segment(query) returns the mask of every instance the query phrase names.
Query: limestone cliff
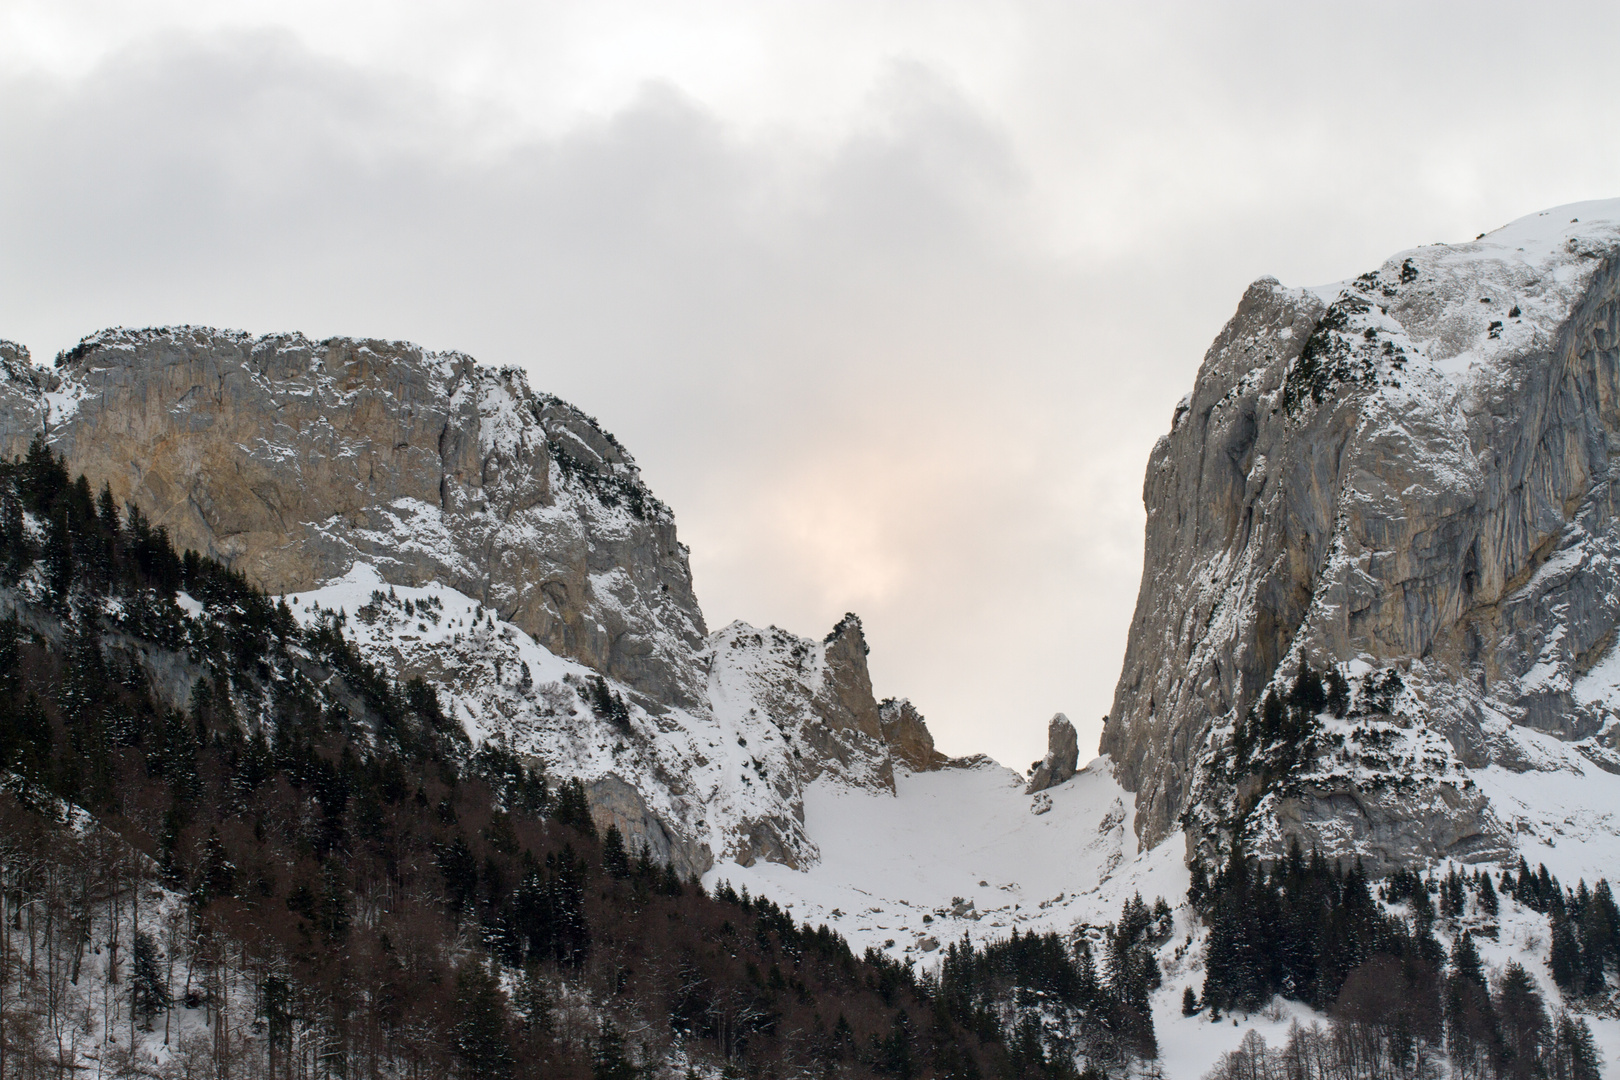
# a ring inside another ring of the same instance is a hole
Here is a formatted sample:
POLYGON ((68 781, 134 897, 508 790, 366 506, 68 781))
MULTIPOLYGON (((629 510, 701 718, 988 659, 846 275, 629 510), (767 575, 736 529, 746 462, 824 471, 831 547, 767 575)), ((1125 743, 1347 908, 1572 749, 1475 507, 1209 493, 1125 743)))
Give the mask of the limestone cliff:
POLYGON ((736 627, 708 637, 671 511, 644 486, 631 454, 595 420, 556 398, 531 392, 520 370, 483 368, 462 354, 428 352, 408 343, 181 328, 101 331, 58 357, 54 370, 33 366, 24 348, 0 341, 0 453, 22 455, 39 432, 79 472, 166 529, 178 548, 194 548, 227 562, 269 592, 286 596, 304 622, 339 610, 358 649, 397 678, 427 678, 475 740, 499 739, 541 763, 553 777, 585 780, 595 814, 685 873, 700 872, 720 855, 803 864, 817 855, 803 828, 803 785, 830 770, 843 781, 892 790, 892 761, 913 751, 927 730, 916 716, 892 753, 873 694, 859 619, 849 615, 824 641, 766 648, 736 627), (749 654, 749 679, 727 681, 738 647, 749 654), (792 735, 792 756, 775 755, 767 745, 792 735))
POLYGON ((1151 846, 1186 822, 1202 835, 1241 836, 1262 855, 1295 840, 1383 865, 1446 856, 1480 861, 1507 853, 1516 823, 1479 785, 1484 769, 1615 767, 1614 629, 1620 613, 1620 540, 1615 487, 1620 455, 1620 202, 1568 206, 1516 222, 1474 242, 1405 251, 1351 282, 1309 290, 1256 281, 1214 343, 1146 469, 1146 563, 1122 672, 1102 743, 1124 785, 1137 793, 1139 839, 1151 846), (1278 709, 1302 666, 1345 683, 1336 708, 1308 704, 1305 728, 1277 741, 1251 709, 1278 709), (1531 730, 1565 741, 1561 752, 1531 730))
POLYGON ((934 741, 922 715, 908 699, 886 699, 878 708, 883 738, 888 745, 892 756, 915 772, 937 770, 953 763, 952 759, 935 748, 934 741))
MULTIPOLYGON (((717 721, 755 732, 744 744, 754 779, 769 786, 791 805, 802 808, 802 787, 824 776, 845 784, 893 792, 896 763, 918 772, 941 767, 949 761, 935 750, 923 718, 909 702, 874 702, 866 660, 867 646, 860 620, 850 613, 819 643, 774 627, 761 630, 739 621, 714 634, 707 656, 710 698, 717 721)), ((755 854, 798 867, 815 859, 814 839, 805 833, 801 808, 791 820, 775 815, 746 815, 752 850, 743 852, 739 861, 748 866, 755 854)))
MULTIPOLYGON (((225 561, 273 594, 302 590, 370 561, 389 582, 414 586, 438 579, 476 598, 553 651, 620 679, 656 703, 693 703, 702 693, 685 656, 702 645, 705 631, 671 513, 645 489, 631 456, 592 419, 554 398, 530 393, 519 370, 486 370, 461 354, 436 354, 402 343, 181 329, 103 331, 59 358, 60 387, 50 397, 49 442, 78 471, 110 485, 116 499, 138 505, 176 541, 225 561)), ((6 453, 24 450, 31 428, 8 427, 6 453)))

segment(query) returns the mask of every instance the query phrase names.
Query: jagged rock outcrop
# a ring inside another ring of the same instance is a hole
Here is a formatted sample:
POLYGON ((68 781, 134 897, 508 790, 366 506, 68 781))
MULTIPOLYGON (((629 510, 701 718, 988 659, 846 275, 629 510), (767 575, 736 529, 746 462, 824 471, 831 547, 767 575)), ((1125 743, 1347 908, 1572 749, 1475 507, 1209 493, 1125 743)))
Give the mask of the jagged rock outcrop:
POLYGON ((740 624, 708 637, 671 512, 643 485, 630 453, 595 421, 563 401, 530 391, 521 371, 484 369, 462 354, 427 352, 407 343, 230 332, 184 327, 96 333, 59 357, 54 370, 33 366, 23 347, 0 341, 0 452, 21 456, 39 432, 70 466, 165 528, 176 543, 224 560, 269 592, 287 596, 306 625, 340 608, 357 649, 395 678, 424 677, 474 739, 499 739, 558 778, 582 778, 596 819, 686 874, 701 873, 719 856, 802 865, 818 856, 803 828, 803 787, 818 776, 893 791, 892 761, 928 758, 933 742, 913 710, 891 749, 872 689, 860 621, 849 615, 819 644, 772 630, 770 640, 740 624))
POLYGON ((1048 750, 1043 759, 1035 764, 1026 792, 1033 794, 1062 783, 1075 776, 1078 766, 1078 738, 1074 726, 1063 713, 1056 713, 1048 724, 1048 750))
POLYGON ((54 373, 33 365, 28 348, 12 342, 0 340, 0 450, 8 459, 24 454, 34 434, 43 430, 50 405, 45 395, 59 387, 60 380, 54 373))
POLYGON ((868 649, 859 617, 849 613, 820 643, 774 627, 759 629, 737 621, 714 635, 708 655, 710 701, 717 720, 752 734, 740 735, 755 779, 763 782, 755 796, 773 790, 780 798, 737 813, 746 823, 751 845, 738 856, 745 866, 757 855, 798 867, 817 857, 813 840, 803 830, 802 787, 824 776, 848 784, 893 792, 896 761, 916 770, 939 768, 949 761, 935 750, 923 718, 908 702, 887 701, 881 708, 873 698, 867 660, 868 649), (796 807, 794 815, 782 814, 780 804, 796 807))
POLYGON ((1620 427, 1620 202, 1565 207, 1516 222, 1472 243, 1416 248, 1351 282, 1309 291, 1256 281, 1205 357, 1194 386, 1151 455, 1143 492, 1148 515, 1144 577, 1103 745, 1124 785, 1137 793, 1139 839, 1154 845, 1184 821, 1206 831, 1242 831, 1261 854, 1294 839, 1383 865, 1441 856, 1480 860, 1507 853, 1512 832, 1467 774, 1489 764, 1530 768, 1518 724, 1573 742, 1590 759, 1613 767, 1615 682, 1592 670, 1611 658, 1620 611, 1620 532, 1616 512, 1620 427), (1348 683, 1343 720, 1321 719, 1301 759, 1276 776, 1236 729, 1269 688, 1285 691, 1302 664, 1339 673, 1348 683))
POLYGON ((932 736, 923 717, 908 699, 886 699, 879 707, 882 738, 888 747, 891 757, 916 772, 931 771, 946 767, 953 760, 935 748, 932 736))

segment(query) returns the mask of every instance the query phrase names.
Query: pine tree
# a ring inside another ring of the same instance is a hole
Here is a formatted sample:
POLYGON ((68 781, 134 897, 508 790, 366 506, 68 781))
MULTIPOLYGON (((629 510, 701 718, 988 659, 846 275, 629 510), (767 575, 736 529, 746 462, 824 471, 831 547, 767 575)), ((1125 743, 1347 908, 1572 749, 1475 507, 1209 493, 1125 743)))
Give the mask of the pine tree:
POLYGON ((152 1031, 152 1018, 157 1012, 169 1009, 170 995, 153 938, 143 930, 135 935, 133 947, 133 960, 130 989, 132 1009, 140 1021, 142 1031, 152 1031))
POLYGON ((1032 1012, 1026 1012, 1017 1023, 1008 1050, 1013 1076, 1019 1077, 1044 1070, 1046 1059, 1039 1016, 1032 1012))
POLYGON ((1493 1054, 1497 1037, 1497 1024, 1480 957, 1471 935, 1465 932, 1455 940, 1451 956, 1451 969, 1445 984, 1444 1013, 1449 1057, 1461 1075, 1479 1075, 1493 1054))
POLYGON ((1607 882, 1601 879, 1589 892, 1582 881, 1580 889, 1581 900, 1578 916, 1574 919, 1581 944, 1583 974, 1581 992, 1585 994, 1601 993, 1607 986, 1606 971, 1610 959, 1617 959, 1616 948, 1620 941, 1620 911, 1616 910, 1614 901, 1607 882))
POLYGON ((1487 873, 1481 876, 1478 892, 1478 905, 1481 912, 1491 917, 1496 917, 1499 913, 1500 904, 1498 895, 1492 884, 1491 876, 1487 873))
POLYGON ((75 565, 74 548, 66 508, 47 517, 46 535, 42 553, 47 585, 52 595, 59 602, 64 602, 73 586, 75 565))
POLYGON ((1208 876, 1201 859, 1195 857, 1190 868, 1190 881, 1187 895, 1188 901, 1192 908, 1200 914, 1204 914, 1204 903, 1210 892, 1208 876))
POLYGON ((506 1000, 495 977, 478 962, 469 963, 458 975, 456 1001, 458 1020, 455 1031, 454 1050, 463 1076, 473 1080, 500 1080, 512 1074, 514 1062, 507 1031, 506 1000))
POLYGON ((1548 1019, 1543 1001, 1530 976, 1520 964, 1510 961, 1497 988, 1494 1004, 1500 1027, 1509 1076, 1533 1076, 1540 1062, 1542 1045, 1548 1033, 1548 1019))
MULTIPOLYGON (((915 1075, 915 1065, 912 1054, 909 1016, 903 1008, 896 1012, 888 1037, 877 1040, 874 1065, 878 1070, 894 1077, 898 1080, 911 1080, 915 1075)), ((1036 1037, 1036 1053, 1040 1056, 1038 1027, 1036 1037)), ((1044 1061, 1042 1054, 1037 1060, 1044 1061)))
POLYGON ((569 826, 594 840, 596 833, 583 783, 576 777, 562 783, 557 793, 553 817, 561 824, 569 826))
POLYGON ((444 881, 446 900, 451 912, 459 917, 472 905, 476 898, 478 886, 478 871, 476 861, 465 838, 458 834, 451 842, 440 846, 437 855, 438 868, 444 881))
POLYGON ((1581 951, 1571 920, 1566 917, 1555 916, 1552 920, 1549 965, 1552 976, 1558 987, 1567 994, 1578 992, 1583 973, 1581 951))
POLYGON ((0 497, 0 580, 9 585, 15 584, 34 561, 34 552, 25 530, 22 504, 12 493, 9 486, 0 497))
POLYGON ((554 1024, 552 1001, 545 982, 540 978, 538 965, 531 963, 524 967, 522 976, 518 981, 515 1004, 518 1015, 525 1030, 547 1034, 552 1031, 554 1024))
POLYGON ((18 771, 38 783, 45 783, 51 775, 54 738, 54 731, 37 694, 30 690, 18 715, 16 738, 15 766, 18 771))
POLYGON ((630 873, 630 865, 622 834, 616 824, 610 824, 604 836, 602 848, 603 869, 612 876, 620 879, 628 877, 630 873))
POLYGON ((214 899, 230 895, 234 886, 236 869, 229 859, 216 828, 204 841, 202 856, 193 893, 193 902, 199 907, 205 906, 214 899))
POLYGON ((1452 977, 1461 979, 1480 987, 1484 987, 1486 982, 1481 959, 1471 933, 1465 932, 1455 940, 1451 956, 1452 977))
POLYGON ((1587 1022, 1562 1011, 1557 1020, 1547 1070, 1548 1080, 1600 1080, 1602 1059, 1587 1022))
POLYGON ((1197 995, 1190 984, 1184 988, 1182 1000, 1182 1014, 1189 1017, 1197 1014, 1199 1010, 1197 995))
POLYGON ((1260 736, 1257 741, 1263 745, 1282 737, 1286 726, 1286 708, 1283 701, 1274 690, 1268 690, 1262 704, 1260 723, 1260 736))
POLYGON ((545 857, 549 873, 548 894, 554 925, 554 957, 560 963, 576 968, 583 966, 591 950, 591 933, 584 906, 584 895, 587 868, 583 857, 576 856, 571 847, 565 844, 562 852, 545 857))
POLYGON ((1342 718, 1348 713, 1350 705, 1350 691, 1347 679, 1335 668, 1330 668, 1325 675, 1326 687, 1326 707, 1336 718, 1342 718))
POLYGON ((316 914, 317 927, 329 943, 336 945, 346 940, 350 926, 349 899, 350 893, 340 868, 335 861, 329 861, 323 869, 323 888, 316 914))
POLYGON ((97 518, 100 525, 110 538, 116 538, 120 534, 121 526, 118 509, 110 490, 110 485, 105 483, 97 499, 96 508, 97 518))
POLYGON ((625 1053, 623 1038, 611 1020, 604 1018, 594 1047, 592 1059, 592 1080, 637 1080, 638 1071, 625 1053))
POLYGON ((1320 676, 1311 669, 1308 659, 1302 658, 1289 694, 1289 703, 1303 720, 1313 718, 1325 708, 1326 700, 1320 676))

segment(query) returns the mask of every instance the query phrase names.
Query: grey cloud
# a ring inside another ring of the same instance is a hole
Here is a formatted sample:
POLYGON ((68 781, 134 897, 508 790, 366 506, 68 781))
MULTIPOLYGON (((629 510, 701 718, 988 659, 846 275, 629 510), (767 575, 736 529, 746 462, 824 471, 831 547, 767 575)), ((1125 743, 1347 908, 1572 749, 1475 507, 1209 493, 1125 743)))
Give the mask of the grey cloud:
POLYGON ((1088 603, 1083 531, 1062 499, 1087 450, 1060 401, 1033 402, 1052 369, 1071 360, 1075 317, 1050 305, 1054 281, 1074 277, 1015 235, 1024 178, 1005 135, 929 69, 901 64, 875 89, 863 123, 828 147, 797 141, 788 132, 744 138, 671 86, 649 85, 627 108, 554 137, 499 141, 503 117, 462 111, 415 86, 361 75, 306 53, 286 36, 261 34, 201 41, 173 39, 119 56, 79 82, 11 82, 0 97, 0 330, 47 354, 97 326, 180 321, 408 338, 530 368, 534 382, 600 415, 637 453, 694 547, 701 596, 713 622, 742 617, 818 633, 851 606, 866 615, 881 691, 909 694, 934 718, 948 747, 1022 756, 1047 712, 1080 696, 1104 700, 1119 647, 1067 624, 1088 603), (804 530, 826 520, 844 521, 860 543, 804 530))
POLYGON ((1620 150, 1604 138, 1618 107, 1604 80, 1616 14, 1595 6, 1367 5, 1337 13, 1300 4, 1033 5, 997 93, 940 60, 893 62, 835 134, 738 125, 670 83, 647 83, 623 106, 541 136, 518 117, 407 74, 337 61, 280 32, 155 39, 112 56, 81 78, 0 76, 0 332, 47 354, 100 325, 184 322, 407 338, 529 368, 534 383, 595 412, 633 448, 693 547, 699 594, 712 623, 741 617, 816 633, 852 607, 867 619, 879 692, 912 695, 952 753, 985 749, 1017 764, 1040 754, 1043 717, 1067 711, 1089 745, 1111 693, 1140 570, 1141 468, 1210 340, 1251 278, 1267 272, 1301 285, 1350 276, 1415 242, 1466 237, 1542 206, 1614 193, 1620 150))

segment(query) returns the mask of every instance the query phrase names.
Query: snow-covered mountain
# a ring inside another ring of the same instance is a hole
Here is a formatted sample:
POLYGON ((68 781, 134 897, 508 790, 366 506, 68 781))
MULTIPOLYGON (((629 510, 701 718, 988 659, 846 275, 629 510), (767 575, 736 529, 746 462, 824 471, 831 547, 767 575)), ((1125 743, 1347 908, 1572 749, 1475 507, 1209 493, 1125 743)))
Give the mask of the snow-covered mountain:
MULTIPOLYGON (((929 967, 950 942, 1041 930, 1104 947, 1103 928, 1135 894, 1172 908, 1157 956, 1165 981, 1151 1001, 1166 1076, 1198 1077, 1253 1024, 1275 1040, 1306 1007, 1282 1004, 1238 1027, 1180 1013, 1181 990, 1201 986, 1209 933, 1186 903, 1190 858, 1211 869, 1235 849, 1270 860, 1295 843, 1372 869, 1541 864, 1568 885, 1620 874, 1620 506, 1620 201, 1548 210, 1468 243, 1414 249, 1351 281, 1306 290, 1257 281, 1216 340, 1147 467, 1146 570, 1101 755, 1081 769, 1072 725, 1053 718, 1048 755, 1026 777, 983 758, 946 760, 909 701, 875 699, 861 622, 851 614, 820 639, 739 623, 708 632, 670 510, 644 486, 632 456, 590 416, 527 387, 523 374, 399 343, 241 334, 193 328, 101 332, 42 369, 20 347, 0 342, 0 453, 25 454, 37 431, 71 466, 189 546, 233 564, 310 626, 337 615, 346 638, 398 681, 422 676, 474 742, 499 741, 558 779, 581 778, 595 816, 682 873, 768 895, 799 921, 830 926, 854 944, 929 967)), ((1548 916, 1507 898, 1479 947, 1493 973, 1514 959, 1531 967, 1549 1001, 1548 916)), ((1620 1020, 1593 1021, 1611 1057, 1620 1047, 1620 1020)), ((1440 927, 1447 947, 1472 923, 1440 927)))
POLYGON ((553 780, 584 780, 595 814, 686 874, 702 873, 718 857, 809 865, 818 849, 803 827, 803 787, 823 774, 871 790, 893 791, 893 761, 924 769, 942 765, 920 716, 906 703, 874 700, 860 621, 849 615, 821 641, 737 624, 708 635, 671 511, 647 489, 629 452, 593 419, 554 397, 530 392, 521 371, 482 369, 468 357, 392 342, 266 336, 187 327, 99 332, 57 358, 54 370, 33 366, 21 345, 0 344, 0 453, 24 455, 37 432, 79 472, 141 510, 176 543, 226 561, 309 620, 336 611, 362 654, 398 679, 426 678, 475 739, 498 739, 543 765, 553 780))
POLYGON ((1620 202, 1595 202, 1541 212, 1467 243, 1414 248, 1353 280, 1304 290, 1258 280, 1217 338, 1149 463, 1143 494, 1148 513, 1144 578, 1103 746, 1137 805, 1137 835, 1151 847, 1183 827, 1207 848, 1241 835, 1255 854, 1279 854, 1290 841, 1386 867, 1446 858, 1491 863, 1533 846, 1532 857, 1614 874, 1620 692, 1614 628, 1620 620, 1620 532, 1615 499, 1620 440, 1620 202), (1307 702, 1308 723, 1280 736, 1275 721, 1302 664, 1344 680, 1337 703, 1307 702), (1265 696, 1279 695, 1267 721, 1265 696))

